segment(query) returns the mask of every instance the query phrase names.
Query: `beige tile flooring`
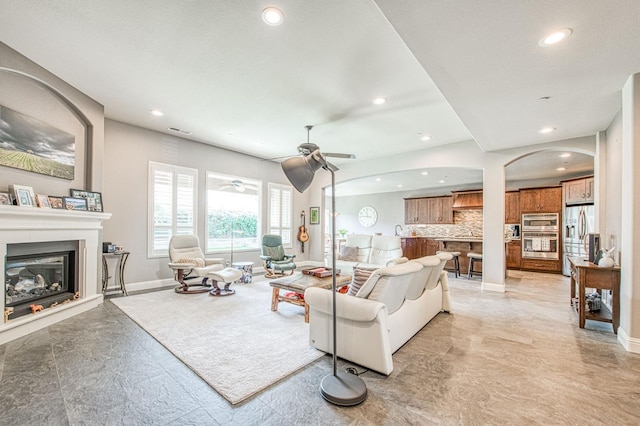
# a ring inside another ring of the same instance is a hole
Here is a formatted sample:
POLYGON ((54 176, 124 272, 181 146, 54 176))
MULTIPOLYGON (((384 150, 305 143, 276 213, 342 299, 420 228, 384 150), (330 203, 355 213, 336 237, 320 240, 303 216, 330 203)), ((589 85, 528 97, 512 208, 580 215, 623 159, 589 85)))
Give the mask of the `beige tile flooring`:
MULTIPOLYGON (((348 424, 397 425, 408 424, 483 425, 487 424, 640 425, 640 355, 626 352, 617 342, 609 324, 587 322, 587 329, 577 327, 577 314, 570 308, 568 278, 558 275, 509 271, 506 294, 480 291, 480 279, 451 279, 452 314, 440 314, 394 355, 394 372, 388 377, 370 371, 362 374, 370 394, 361 406, 340 409, 325 402, 317 391, 321 378, 331 372, 331 357, 324 357, 244 403, 233 407, 107 300, 103 306, 0 347, 0 425, 43 424, 164 424, 181 425, 348 424)), ((351 364, 340 362, 341 368, 351 364)))

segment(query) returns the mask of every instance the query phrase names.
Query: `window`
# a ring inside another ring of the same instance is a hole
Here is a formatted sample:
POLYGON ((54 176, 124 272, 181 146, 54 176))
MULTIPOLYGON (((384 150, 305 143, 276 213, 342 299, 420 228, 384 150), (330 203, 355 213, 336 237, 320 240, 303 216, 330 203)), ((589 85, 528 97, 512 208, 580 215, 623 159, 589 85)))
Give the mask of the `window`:
POLYGON ((261 201, 262 185, 261 181, 238 177, 207 172, 207 233, 206 252, 215 252, 260 249, 261 217, 261 201))
POLYGON ((269 183, 269 228, 268 233, 282 236, 283 247, 288 248, 292 248, 292 188, 288 186, 271 183, 269 183))
POLYGON ((158 163, 150 162, 149 167, 148 191, 149 197, 149 224, 148 257, 155 257, 167 256, 169 241, 172 236, 178 234, 196 234, 197 178, 197 170, 158 163))

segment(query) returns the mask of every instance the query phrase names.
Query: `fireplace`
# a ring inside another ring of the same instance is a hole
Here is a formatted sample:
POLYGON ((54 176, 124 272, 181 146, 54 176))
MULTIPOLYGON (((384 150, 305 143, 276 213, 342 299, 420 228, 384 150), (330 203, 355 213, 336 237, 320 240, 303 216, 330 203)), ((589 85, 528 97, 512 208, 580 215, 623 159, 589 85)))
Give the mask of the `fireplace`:
POLYGON ((102 303, 101 278, 102 222, 112 216, 108 213, 0 205, 0 269, 5 275, 5 295, 0 298, 0 311, 4 311, 4 321, 0 322, 0 345, 96 307, 102 303), (42 310, 31 311, 31 304, 42 306, 42 310))
POLYGON ((77 285, 78 277, 78 241, 57 241, 47 242, 12 244, 7 245, 7 252, 5 264, 5 306, 13 309, 13 319, 33 312, 31 306, 47 308, 56 306, 74 300, 74 295, 78 289, 77 285))

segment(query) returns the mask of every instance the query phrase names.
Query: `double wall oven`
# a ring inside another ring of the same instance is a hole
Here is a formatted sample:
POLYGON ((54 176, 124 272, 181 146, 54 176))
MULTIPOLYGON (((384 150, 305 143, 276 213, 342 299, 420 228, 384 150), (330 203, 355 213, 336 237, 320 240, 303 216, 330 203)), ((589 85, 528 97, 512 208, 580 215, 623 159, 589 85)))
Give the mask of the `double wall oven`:
POLYGON ((559 215, 556 213, 533 213, 522 215, 521 229, 522 235, 522 258, 550 259, 559 260, 559 249, 560 245, 559 232, 559 215))

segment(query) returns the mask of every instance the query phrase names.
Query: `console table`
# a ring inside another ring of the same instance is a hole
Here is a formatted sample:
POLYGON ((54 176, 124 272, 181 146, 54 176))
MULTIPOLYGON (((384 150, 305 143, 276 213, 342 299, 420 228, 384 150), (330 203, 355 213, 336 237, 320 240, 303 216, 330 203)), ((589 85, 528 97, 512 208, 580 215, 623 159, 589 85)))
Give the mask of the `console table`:
POLYGON ((124 269, 130 252, 122 251, 123 252, 103 253, 102 257, 103 275, 102 279, 103 281, 102 291, 103 293, 107 291, 108 282, 111 277, 109 273, 109 264, 108 260, 112 258, 116 259, 114 282, 116 286, 124 295, 128 295, 125 284, 124 277, 124 269))
POLYGON ((585 319, 612 323, 614 333, 617 334, 617 330, 619 325, 620 267, 618 266, 607 268, 600 267, 584 258, 576 257, 568 257, 571 267, 571 304, 576 306, 579 318, 579 328, 585 328, 585 319), (601 307, 599 312, 586 312, 586 299, 585 294, 586 288, 592 288, 598 290, 611 290, 611 310, 602 302, 601 307), (576 297, 576 289, 578 293, 576 297))

